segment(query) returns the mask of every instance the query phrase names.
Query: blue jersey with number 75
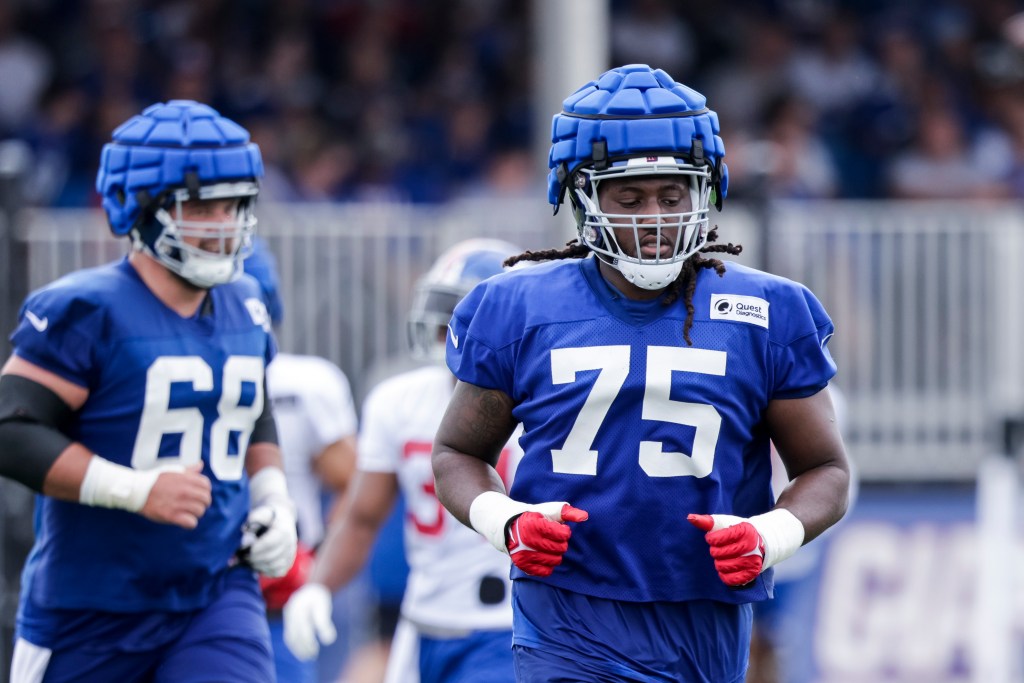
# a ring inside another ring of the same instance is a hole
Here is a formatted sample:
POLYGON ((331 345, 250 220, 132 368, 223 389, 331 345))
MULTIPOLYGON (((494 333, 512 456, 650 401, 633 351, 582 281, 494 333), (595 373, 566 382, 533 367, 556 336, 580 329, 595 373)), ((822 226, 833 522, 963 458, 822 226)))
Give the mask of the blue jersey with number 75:
MULTIPOLYGON (((724 277, 711 270, 700 270, 692 302, 695 310, 690 346, 684 340, 685 308, 682 295, 672 305, 627 300, 604 280, 594 258, 553 262, 500 274, 479 284, 455 309, 447 346, 447 364, 461 381, 507 393, 515 402, 514 416, 523 423, 523 456, 510 496, 528 503, 563 500, 589 512, 589 520, 576 525, 563 563, 544 581, 564 589, 603 598, 631 601, 672 601, 710 599, 743 604, 772 595, 771 569, 743 589, 727 588, 718 577, 702 533, 686 522, 687 513, 723 513, 747 517, 767 511, 772 505, 770 449, 762 418, 770 400, 809 397, 824 388, 837 370, 825 346, 834 326, 818 300, 803 285, 728 261, 724 277)), ((513 566, 514 579, 527 576, 513 566)))
POLYGON ((257 283, 249 277, 212 289, 196 317, 183 318, 157 299, 127 260, 74 273, 30 294, 22 308, 20 322, 11 338, 17 355, 90 391, 87 400, 75 416, 68 435, 105 459, 136 469, 203 463, 203 472, 212 482, 212 503, 194 530, 152 522, 135 513, 80 505, 43 496, 37 496, 36 541, 23 572, 20 621, 28 625, 51 609, 90 609, 115 612, 180 611, 204 607, 212 597, 238 544, 250 502, 243 460, 252 429, 263 408, 264 369, 276 351, 257 283))

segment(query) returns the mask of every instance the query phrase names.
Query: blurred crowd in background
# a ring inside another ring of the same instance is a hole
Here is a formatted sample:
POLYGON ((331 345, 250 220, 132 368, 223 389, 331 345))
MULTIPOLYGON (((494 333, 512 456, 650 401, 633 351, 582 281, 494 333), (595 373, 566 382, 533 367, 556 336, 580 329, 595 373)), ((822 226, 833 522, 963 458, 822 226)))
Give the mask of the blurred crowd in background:
MULTIPOLYGON (((533 151, 531 2, 516 0, 6 0, 0 6, 0 138, 25 141, 34 155, 25 187, 30 203, 46 206, 92 205, 96 160, 113 127, 151 102, 175 98, 204 100, 250 129, 269 166, 264 193, 279 201, 359 201, 441 202, 478 193, 533 193, 546 167, 533 151)), ((703 92, 720 115, 735 198, 1024 198, 1024 3, 1011 0, 739 0, 727 3, 686 0, 611 0, 611 63, 649 62, 703 92)))

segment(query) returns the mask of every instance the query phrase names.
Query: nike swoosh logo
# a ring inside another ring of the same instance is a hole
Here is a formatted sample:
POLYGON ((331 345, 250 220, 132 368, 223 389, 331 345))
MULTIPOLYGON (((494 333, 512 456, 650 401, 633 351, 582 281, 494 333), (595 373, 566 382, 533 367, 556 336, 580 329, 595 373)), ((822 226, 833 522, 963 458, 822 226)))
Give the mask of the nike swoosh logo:
POLYGON ((25 315, 32 326, 39 332, 44 332, 48 326, 48 316, 41 319, 30 310, 26 310, 25 315))
POLYGON ((448 325, 448 330, 454 347, 457 349, 459 345, 459 338, 454 332, 449 323, 448 325))

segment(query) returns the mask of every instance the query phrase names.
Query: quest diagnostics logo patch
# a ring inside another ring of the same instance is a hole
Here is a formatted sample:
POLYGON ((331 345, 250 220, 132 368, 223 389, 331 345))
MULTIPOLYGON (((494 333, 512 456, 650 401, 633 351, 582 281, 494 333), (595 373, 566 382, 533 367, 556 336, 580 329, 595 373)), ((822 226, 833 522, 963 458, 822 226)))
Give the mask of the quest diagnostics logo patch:
POLYGON ((769 304, 766 300, 756 297, 732 294, 712 294, 710 316, 711 320, 725 320, 755 324, 767 329, 769 322, 768 312, 769 304))

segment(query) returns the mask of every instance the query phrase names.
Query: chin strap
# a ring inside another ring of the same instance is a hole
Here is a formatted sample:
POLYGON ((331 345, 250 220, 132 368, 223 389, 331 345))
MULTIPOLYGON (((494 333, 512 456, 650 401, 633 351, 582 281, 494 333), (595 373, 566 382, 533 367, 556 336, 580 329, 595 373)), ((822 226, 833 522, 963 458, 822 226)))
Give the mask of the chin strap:
POLYGON ((643 289, 654 291, 666 288, 679 276, 683 265, 683 261, 654 265, 644 265, 618 260, 611 265, 619 270, 628 282, 643 289))

